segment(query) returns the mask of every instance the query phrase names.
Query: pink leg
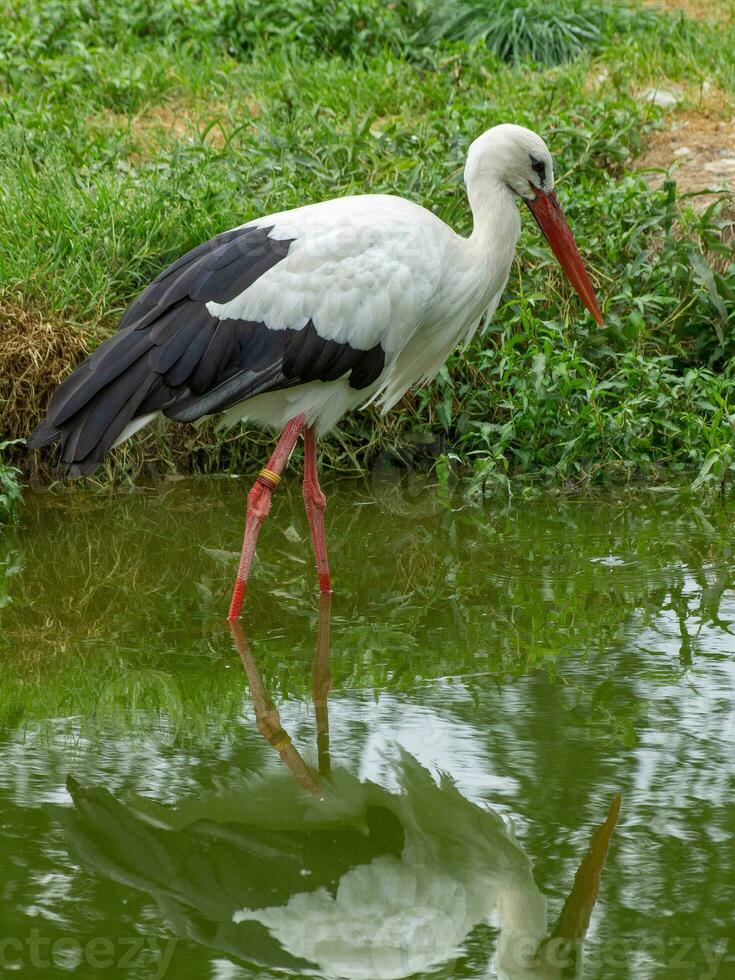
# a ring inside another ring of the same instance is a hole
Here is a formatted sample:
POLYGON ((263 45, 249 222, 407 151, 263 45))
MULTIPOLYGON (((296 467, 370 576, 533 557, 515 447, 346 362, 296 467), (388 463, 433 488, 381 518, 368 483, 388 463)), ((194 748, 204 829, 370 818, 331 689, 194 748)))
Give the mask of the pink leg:
POLYGON ((317 449, 317 438, 313 426, 307 426, 304 430, 305 451, 303 493, 304 504, 311 531, 312 542, 315 555, 320 592, 323 594, 332 592, 328 563, 324 526, 324 512, 326 508, 326 498, 320 488, 318 478, 317 449))
POLYGON ((274 488, 278 485, 281 476, 305 423, 305 416, 301 414, 289 422, 283 431, 266 467, 260 473, 247 498, 247 516, 241 557, 228 615, 229 620, 237 619, 240 615, 247 588, 248 579, 256 547, 260 527, 270 511, 271 496, 274 488))

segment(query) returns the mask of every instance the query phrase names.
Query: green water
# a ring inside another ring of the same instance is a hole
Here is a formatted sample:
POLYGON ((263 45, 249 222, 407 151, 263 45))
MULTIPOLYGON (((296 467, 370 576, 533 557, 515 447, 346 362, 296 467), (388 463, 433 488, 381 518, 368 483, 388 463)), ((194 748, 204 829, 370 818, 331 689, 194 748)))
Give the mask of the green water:
POLYGON ((284 487, 265 526, 240 637, 223 622, 241 537, 245 484, 238 480, 181 481, 131 495, 31 496, 21 528, 2 538, 0 588, 0 971, 32 976, 218 978, 295 976, 407 977, 735 978, 735 751, 735 609, 732 504, 669 490, 464 506, 460 498, 393 480, 390 473, 371 483, 329 483, 328 536, 336 594, 320 608, 298 489, 284 487))

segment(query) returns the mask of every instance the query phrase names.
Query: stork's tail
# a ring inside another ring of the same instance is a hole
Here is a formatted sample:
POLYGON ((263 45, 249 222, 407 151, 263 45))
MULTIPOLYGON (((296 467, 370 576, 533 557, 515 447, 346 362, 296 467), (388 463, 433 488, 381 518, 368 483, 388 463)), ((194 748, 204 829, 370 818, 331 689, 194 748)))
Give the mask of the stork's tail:
POLYGON ((149 354, 152 345, 149 336, 135 331, 121 331, 102 343, 59 387, 53 395, 44 419, 27 440, 27 447, 34 449, 59 443, 59 466, 70 476, 90 475, 111 448, 138 427, 130 424, 142 416, 151 416, 176 397, 176 390, 167 385, 161 375, 150 369, 149 354))

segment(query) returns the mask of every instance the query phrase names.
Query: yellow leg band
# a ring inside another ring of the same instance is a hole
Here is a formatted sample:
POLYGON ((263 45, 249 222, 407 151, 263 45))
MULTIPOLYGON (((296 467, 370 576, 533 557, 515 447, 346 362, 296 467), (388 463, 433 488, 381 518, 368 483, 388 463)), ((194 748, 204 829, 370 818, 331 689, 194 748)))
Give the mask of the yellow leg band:
POLYGON ((259 477, 272 486, 276 488, 281 481, 280 475, 264 467, 259 473, 259 477))

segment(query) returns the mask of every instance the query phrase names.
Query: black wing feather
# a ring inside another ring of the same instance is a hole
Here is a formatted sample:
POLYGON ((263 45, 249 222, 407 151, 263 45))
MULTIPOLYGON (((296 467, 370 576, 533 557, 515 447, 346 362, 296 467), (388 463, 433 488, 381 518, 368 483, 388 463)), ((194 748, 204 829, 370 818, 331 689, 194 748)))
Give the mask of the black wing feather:
POLYGON ((150 349, 150 342, 143 334, 132 337, 120 337, 116 336, 102 343, 89 358, 59 386, 51 402, 49 409, 49 417, 53 417, 53 422, 57 427, 64 424, 83 408, 102 390, 112 383, 122 374, 139 360, 140 356, 150 349))
POLYGON ((367 351, 322 338, 311 320, 303 328, 274 330, 259 322, 217 318, 207 311, 207 302, 225 303, 235 298, 286 256, 293 241, 270 238, 271 227, 247 227, 228 231, 195 248, 169 266, 142 292, 124 315, 117 333, 107 340, 61 384, 52 398, 46 417, 27 442, 31 449, 59 441, 61 463, 73 476, 92 472, 132 419, 158 410, 176 421, 191 421, 223 410, 257 394, 314 381, 330 381, 349 374, 351 386, 359 389, 371 385, 386 363, 380 344, 367 351))
POLYGON ((207 346, 209 339, 209 332, 203 328, 194 331, 193 337, 175 362, 166 372, 166 383, 173 388, 177 388, 184 384, 191 374, 207 346))
POLYGON ((144 361, 139 360, 126 372, 118 377, 101 392, 97 394, 90 405, 90 410, 86 411, 74 426, 68 429, 68 436, 62 431, 62 446, 65 458, 69 457, 71 475, 80 475, 85 471, 84 466, 89 456, 99 450, 102 456, 107 451, 128 422, 135 416, 135 411, 159 379, 149 372, 144 361))

